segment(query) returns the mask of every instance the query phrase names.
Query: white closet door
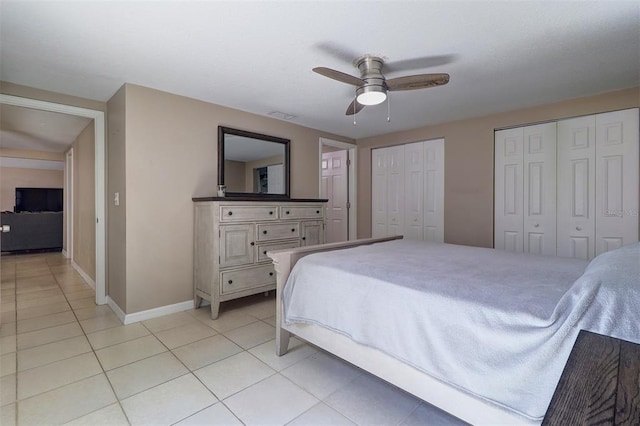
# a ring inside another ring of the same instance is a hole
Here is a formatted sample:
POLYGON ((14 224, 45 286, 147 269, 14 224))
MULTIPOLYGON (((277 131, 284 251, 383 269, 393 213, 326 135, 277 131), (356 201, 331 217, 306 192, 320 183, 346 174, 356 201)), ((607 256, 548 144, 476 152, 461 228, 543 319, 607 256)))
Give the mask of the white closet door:
POLYGON ((372 149, 372 228, 372 237, 377 238, 387 236, 387 224, 388 220, 387 213, 387 148, 372 149))
POLYGON ((595 221, 595 255, 638 241, 639 172, 638 109, 632 109, 596 115, 596 160, 596 168, 595 173, 596 187, 595 196, 596 200, 595 221))
POLYGON ((424 186, 424 144, 421 142, 404 145, 404 168, 405 188, 404 207, 405 219, 404 238, 418 240, 423 240, 423 228, 424 186))
POLYGON ((388 184, 387 189, 387 235, 404 235, 404 146, 401 145, 387 148, 387 180, 388 184))
POLYGON ((514 128, 495 132, 495 206, 494 245, 496 249, 518 252, 523 252, 523 237, 524 225, 523 202, 523 137, 524 133, 522 128, 514 128))
POLYGON ((556 122, 523 127, 523 133, 523 160, 524 189, 523 194, 524 229, 523 236, 524 240, 523 251, 536 254, 556 256, 556 122))
POLYGON ((594 115, 558 121, 557 210, 557 255, 566 257, 590 259, 594 256, 595 228, 595 132, 596 119, 594 115))
POLYGON ((438 139, 423 142, 424 148, 424 239, 428 241, 439 242, 444 242, 444 139, 438 139))

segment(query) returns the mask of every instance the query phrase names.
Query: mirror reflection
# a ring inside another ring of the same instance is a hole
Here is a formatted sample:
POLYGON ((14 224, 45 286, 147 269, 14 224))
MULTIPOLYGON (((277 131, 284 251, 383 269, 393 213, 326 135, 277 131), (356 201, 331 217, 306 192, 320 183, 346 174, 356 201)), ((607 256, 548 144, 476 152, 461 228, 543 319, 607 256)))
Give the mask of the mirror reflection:
POLYGON ((289 140, 259 134, 221 127, 219 137, 219 150, 224 163, 220 164, 221 184, 225 184, 227 194, 249 194, 263 196, 283 196, 288 197, 288 158, 289 140))

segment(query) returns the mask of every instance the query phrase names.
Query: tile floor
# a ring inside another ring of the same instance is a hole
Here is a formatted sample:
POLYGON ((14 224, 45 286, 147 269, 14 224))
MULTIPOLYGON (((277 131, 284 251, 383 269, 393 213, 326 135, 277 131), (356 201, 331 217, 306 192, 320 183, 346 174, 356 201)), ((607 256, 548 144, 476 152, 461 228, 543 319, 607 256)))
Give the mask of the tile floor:
POLYGON ((461 423, 443 412, 312 346, 295 339, 288 354, 279 358, 275 356, 274 330, 275 298, 261 295, 223 304, 218 320, 211 320, 207 308, 187 311, 124 326, 107 306, 95 306, 93 291, 59 253, 2 256, 1 260, 0 397, 0 425, 41 425, 57 424, 96 425, 212 424, 217 425, 428 425, 461 423))

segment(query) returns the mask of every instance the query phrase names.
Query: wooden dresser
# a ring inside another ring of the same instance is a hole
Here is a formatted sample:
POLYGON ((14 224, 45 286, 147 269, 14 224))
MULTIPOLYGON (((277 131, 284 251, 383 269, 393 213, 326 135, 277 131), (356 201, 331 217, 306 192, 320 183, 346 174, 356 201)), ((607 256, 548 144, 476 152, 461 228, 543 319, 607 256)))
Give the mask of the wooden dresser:
POLYGON ((640 345, 582 330, 579 334, 559 382, 542 424, 551 425, 640 425, 640 345))
POLYGON ((258 201, 249 198, 231 197, 193 198, 195 209, 194 246, 194 300, 197 308, 203 299, 211 303, 211 315, 213 319, 217 318, 220 302, 227 301, 276 288, 276 276, 271 259, 266 255, 267 251, 319 244, 324 242, 325 200, 294 199, 283 201, 266 199, 258 201))

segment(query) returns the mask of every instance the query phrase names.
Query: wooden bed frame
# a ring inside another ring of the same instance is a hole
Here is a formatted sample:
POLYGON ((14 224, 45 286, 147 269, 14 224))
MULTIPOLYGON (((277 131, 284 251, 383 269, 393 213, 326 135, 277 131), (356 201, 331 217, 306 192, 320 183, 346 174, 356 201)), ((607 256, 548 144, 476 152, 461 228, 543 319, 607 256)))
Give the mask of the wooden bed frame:
POLYGON ((267 253, 273 260, 277 277, 276 304, 276 354, 281 357, 287 352, 291 335, 295 335, 312 344, 349 362, 417 397, 471 424, 515 424, 540 425, 539 421, 528 419, 500 406, 482 399, 443 382, 376 349, 356 343, 343 335, 313 324, 284 324, 283 316, 282 292, 292 269, 299 259, 309 254, 336 250, 398 239, 402 236, 384 238, 355 240, 341 243, 334 243, 283 250, 273 251, 267 253))

